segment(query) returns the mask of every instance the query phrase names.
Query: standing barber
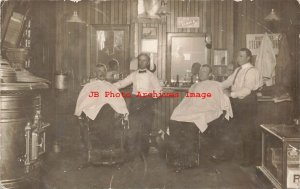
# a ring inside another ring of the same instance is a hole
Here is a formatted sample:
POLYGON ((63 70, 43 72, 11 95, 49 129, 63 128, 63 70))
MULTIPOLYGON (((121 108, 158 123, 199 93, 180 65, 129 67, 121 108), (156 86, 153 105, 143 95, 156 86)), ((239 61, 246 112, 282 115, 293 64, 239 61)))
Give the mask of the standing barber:
POLYGON ((155 92, 158 93, 162 91, 158 78, 151 72, 147 68, 150 62, 150 58, 146 53, 141 53, 138 57, 138 70, 134 71, 128 76, 124 79, 114 84, 116 86, 120 89, 133 84, 132 97, 130 101, 129 112, 130 127, 128 143, 129 149, 129 158, 134 158, 136 154, 143 155, 147 155, 149 148, 149 137, 154 116, 153 108, 153 104, 155 96, 153 98, 149 96, 144 96, 143 98, 144 93, 150 94, 155 92))
MULTIPOLYGON (((234 128, 231 132, 241 133, 240 134, 243 152, 243 160, 241 165, 248 166, 252 164, 255 156, 255 121, 257 105, 256 90, 261 86, 261 82, 260 75, 258 71, 251 63, 252 54, 250 50, 246 48, 241 48, 239 52, 237 60, 239 67, 235 70, 233 74, 229 76, 227 80, 223 81, 222 84, 223 88, 227 88, 231 87, 231 91, 228 95, 231 97, 231 101, 233 110, 233 117, 232 124, 234 128)), ((230 140, 236 140, 235 138, 230 140)))

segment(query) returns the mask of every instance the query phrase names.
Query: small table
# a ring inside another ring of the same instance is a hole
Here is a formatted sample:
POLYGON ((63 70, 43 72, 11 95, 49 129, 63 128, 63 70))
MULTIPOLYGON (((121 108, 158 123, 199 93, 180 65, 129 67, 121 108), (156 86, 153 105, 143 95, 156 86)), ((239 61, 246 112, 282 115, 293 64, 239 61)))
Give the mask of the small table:
POLYGON ((259 126, 262 128, 262 165, 257 167, 277 189, 300 189, 300 126, 280 124, 264 124, 259 126))

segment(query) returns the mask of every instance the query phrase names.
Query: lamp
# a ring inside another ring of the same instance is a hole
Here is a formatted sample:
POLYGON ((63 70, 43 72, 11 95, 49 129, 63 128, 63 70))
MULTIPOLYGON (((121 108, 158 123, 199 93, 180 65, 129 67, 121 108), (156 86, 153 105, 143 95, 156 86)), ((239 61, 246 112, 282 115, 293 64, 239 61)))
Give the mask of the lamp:
POLYGON ((273 8, 270 13, 263 19, 266 21, 280 21, 280 17, 276 15, 275 11, 273 8))
POLYGON ((66 21, 69 23, 84 23, 86 22, 82 21, 78 15, 77 11, 74 11, 72 16, 66 21))

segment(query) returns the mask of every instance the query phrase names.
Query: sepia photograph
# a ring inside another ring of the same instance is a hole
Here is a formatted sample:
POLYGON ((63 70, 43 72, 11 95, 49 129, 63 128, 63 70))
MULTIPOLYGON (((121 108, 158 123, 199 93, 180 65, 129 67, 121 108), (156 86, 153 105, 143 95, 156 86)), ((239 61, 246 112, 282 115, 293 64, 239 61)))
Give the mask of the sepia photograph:
POLYGON ((0 189, 300 189, 300 0, 0 0, 1 9, 0 70, 0 189))

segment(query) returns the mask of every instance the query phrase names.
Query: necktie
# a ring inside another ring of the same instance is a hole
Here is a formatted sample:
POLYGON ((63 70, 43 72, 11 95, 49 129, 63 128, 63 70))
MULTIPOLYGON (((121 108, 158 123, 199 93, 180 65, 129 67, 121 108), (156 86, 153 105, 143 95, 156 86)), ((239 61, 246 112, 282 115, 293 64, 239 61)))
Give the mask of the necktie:
POLYGON ((232 87, 234 85, 238 74, 241 69, 241 67, 239 67, 233 81, 232 87))
POLYGON ((139 70, 138 74, 139 73, 146 73, 146 70, 139 70))

